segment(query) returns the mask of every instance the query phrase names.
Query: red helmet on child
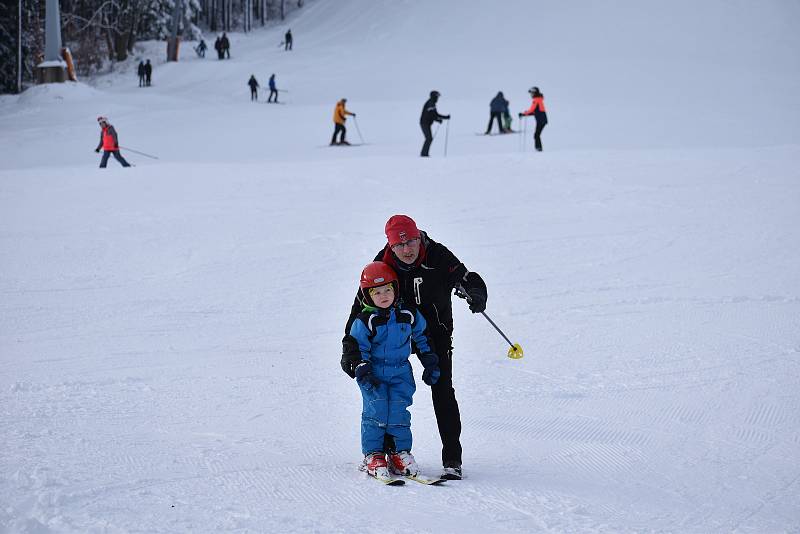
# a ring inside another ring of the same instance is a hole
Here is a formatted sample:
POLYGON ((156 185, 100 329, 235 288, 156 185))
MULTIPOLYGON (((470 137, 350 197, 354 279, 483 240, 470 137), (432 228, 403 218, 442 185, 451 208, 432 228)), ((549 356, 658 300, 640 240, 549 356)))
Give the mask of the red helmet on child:
POLYGON ((362 296, 366 303, 372 306, 374 303, 369 294, 369 289, 382 286, 391 283, 395 294, 395 301, 397 300, 399 287, 398 278, 394 270, 387 264, 381 261, 376 261, 365 266, 362 272, 360 280, 360 287, 362 296))

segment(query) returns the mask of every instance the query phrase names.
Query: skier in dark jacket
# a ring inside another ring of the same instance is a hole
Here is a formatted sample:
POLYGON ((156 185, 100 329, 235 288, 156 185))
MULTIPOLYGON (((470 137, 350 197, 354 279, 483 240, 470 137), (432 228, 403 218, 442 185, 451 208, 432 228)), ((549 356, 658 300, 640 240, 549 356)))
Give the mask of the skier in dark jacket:
POLYGON ((147 59, 145 65, 144 64, 145 77, 145 81, 147 87, 151 86, 152 70, 152 64, 151 64, 149 59, 147 59))
MULTIPOLYGON (((452 338, 453 324, 451 296, 455 287, 462 286, 470 297, 470 310, 476 314, 486 309, 487 289, 484 281, 477 273, 469 271, 445 246, 430 239, 426 233, 419 230, 411 218, 404 215, 394 215, 386 223, 385 231, 388 242, 374 259, 389 264, 398 275, 400 301, 415 306, 428 322, 427 336, 439 360, 440 378, 432 388, 433 405, 443 447, 442 456, 445 478, 461 478, 462 448, 460 442, 461 420, 452 380, 452 338)), ((341 368, 352 378, 355 374, 355 367, 361 359, 358 343, 350 335, 351 325, 362 309, 362 304, 357 295, 345 328, 341 368)), ((385 444, 387 451, 391 451, 394 445, 389 439, 385 444)))
POLYGON ((291 32, 291 28, 286 32, 284 41, 285 45, 285 51, 292 50, 293 44, 293 37, 291 32))
POLYGON ((99 153, 102 147, 104 151, 99 168, 106 168, 110 154, 124 167, 130 167, 130 164, 123 158, 119 152, 119 148, 118 137, 115 129, 108 121, 107 117, 101 116, 97 118, 98 123, 101 128, 100 142, 94 151, 99 153))
POLYGON ((220 42, 222 52, 224 58, 230 59, 230 41, 225 32, 223 32, 220 42))
POLYGON ((440 115, 437 110, 436 107, 440 93, 434 90, 430 92, 430 97, 425 103, 423 107, 420 119, 420 125, 425 138, 421 153, 421 157, 429 157, 429 152, 430 146, 433 140, 433 136, 431 132, 431 127, 434 122, 440 122, 450 119, 450 115, 440 115))
POLYGON ((224 59, 224 52, 222 46, 222 42, 221 37, 218 36, 215 41, 214 47, 216 51, 218 56, 218 60, 220 60, 224 59))
POLYGON ((140 61, 139 66, 138 64, 137 72, 139 79, 139 87, 141 87, 145 86, 145 66, 144 61, 140 61))
POLYGON ((269 79, 269 84, 270 94, 268 98, 268 102, 272 102, 273 96, 274 94, 274 102, 278 104, 278 91, 276 87, 275 74, 273 73, 269 79))
POLYGON ((542 151, 541 133, 548 122, 547 115, 543 99, 544 98, 538 87, 532 87, 529 91, 529 93, 532 98, 532 103, 529 109, 519 114, 519 117, 534 115, 536 122, 536 129, 534 133, 535 149, 538 151, 542 151))
POLYGON ((257 89, 260 87, 253 73, 247 83, 250 87, 251 95, 251 101, 257 101, 257 89))
POLYGON ((502 123, 503 114, 508 112, 508 102, 504 97, 502 92, 498 92, 496 96, 492 100, 490 104, 490 118, 485 135, 489 135, 490 134, 493 122, 496 119, 498 127, 499 133, 507 133, 502 123))
POLYGON ((199 57, 204 58, 205 58, 205 53, 207 49, 207 45, 203 39, 201 39, 199 44, 195 47, 195 50, 199 57))

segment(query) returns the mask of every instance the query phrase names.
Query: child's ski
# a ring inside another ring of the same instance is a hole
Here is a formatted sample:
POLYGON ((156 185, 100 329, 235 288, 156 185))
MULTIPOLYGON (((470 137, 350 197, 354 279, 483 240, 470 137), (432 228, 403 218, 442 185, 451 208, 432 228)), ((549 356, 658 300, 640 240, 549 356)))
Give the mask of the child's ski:
POLYGON ((419 475, 404 475, 404 478, 412 481, 426 485, 438 485, 446 481, 445 479, 439 478, 429 478, 419 475))
POLYGON ((370 477, 385 485, 396 486, 400 486, 405 484, 405 480, 400 478, 385 477, 376 475, 368 474, 370 477))

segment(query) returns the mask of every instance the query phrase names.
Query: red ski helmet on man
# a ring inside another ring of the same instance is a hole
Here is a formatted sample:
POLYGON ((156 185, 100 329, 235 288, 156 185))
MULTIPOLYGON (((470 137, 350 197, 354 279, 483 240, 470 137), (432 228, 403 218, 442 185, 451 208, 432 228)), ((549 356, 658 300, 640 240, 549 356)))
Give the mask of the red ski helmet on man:
POLYGON ((369 289, 389 284, 392 285, 395 295, 395 302, 398 297, 398 278, 394 270, 387 264, 381 261, 375 261, 365 266, 362 272, 360 280, 360 288, 363 299, 371 306, 374 304, 369 294, 369 289))

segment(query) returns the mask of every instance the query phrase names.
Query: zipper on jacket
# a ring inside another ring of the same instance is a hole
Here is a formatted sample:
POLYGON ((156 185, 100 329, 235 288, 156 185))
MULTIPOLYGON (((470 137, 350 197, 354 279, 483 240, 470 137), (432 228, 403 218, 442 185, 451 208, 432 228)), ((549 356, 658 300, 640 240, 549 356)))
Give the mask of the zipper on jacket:
POLYGON ((421 293, 419 289, 420 285, 423 283, 423 279, 420 277, 415 277, 413 281, 413 289, 415 297, 415 301, 417 306, 421 306, 421 293))

